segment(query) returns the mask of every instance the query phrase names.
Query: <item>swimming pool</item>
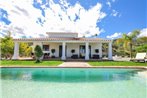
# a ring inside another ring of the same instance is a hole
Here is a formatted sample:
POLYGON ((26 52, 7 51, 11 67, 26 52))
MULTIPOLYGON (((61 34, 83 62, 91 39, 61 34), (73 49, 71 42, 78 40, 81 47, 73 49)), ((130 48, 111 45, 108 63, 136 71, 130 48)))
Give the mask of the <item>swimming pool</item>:
POLYGON ((139 76, 137 72, 144 71, 145 70, 139 69, 129 69, 119 68, 121 69, 115 68, 1 68, 1 76, 2 98, 147 98, 147 83, 146 79, 139 76))

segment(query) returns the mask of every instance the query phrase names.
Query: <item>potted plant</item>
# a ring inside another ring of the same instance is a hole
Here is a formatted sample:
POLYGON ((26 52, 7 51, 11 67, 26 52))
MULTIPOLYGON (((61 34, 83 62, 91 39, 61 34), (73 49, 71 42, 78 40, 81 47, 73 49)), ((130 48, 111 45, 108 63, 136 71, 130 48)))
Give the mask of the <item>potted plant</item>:
POLYGON ((95 49, 95 53, 99 53, 99 49, 95 49))
POLYGON ((51 49, 52 55, 53 53, 52 58, 55 58, 54 52, 55 54, 55 49, 51 49))
POLYGON ((72 55, 71 58, 73 58, 73 53, 75 53, 75 50, 73 48, 71 51, 72 55))
POLYGON ((73 53, 75 53, 75 50, 73 49, 72 48, 71 52, 73 56, 73 53))

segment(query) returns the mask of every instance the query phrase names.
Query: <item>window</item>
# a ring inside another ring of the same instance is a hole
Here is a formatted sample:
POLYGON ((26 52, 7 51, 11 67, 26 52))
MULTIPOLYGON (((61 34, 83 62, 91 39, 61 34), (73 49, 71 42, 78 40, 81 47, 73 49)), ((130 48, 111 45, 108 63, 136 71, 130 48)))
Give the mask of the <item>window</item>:
POLYGON ((43 51, 49 51, 49 45, 43 45, 43 51))

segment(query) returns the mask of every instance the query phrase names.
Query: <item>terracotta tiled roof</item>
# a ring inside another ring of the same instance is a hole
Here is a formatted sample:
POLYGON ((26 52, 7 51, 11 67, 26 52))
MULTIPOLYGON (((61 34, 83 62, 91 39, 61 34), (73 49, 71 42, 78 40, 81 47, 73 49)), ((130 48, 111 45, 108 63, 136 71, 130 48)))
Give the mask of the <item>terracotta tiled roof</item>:
POLYGON ((15 41, 111 41, 109 40, 97 38, 19 38, 17 39, 12 39, 15 41))

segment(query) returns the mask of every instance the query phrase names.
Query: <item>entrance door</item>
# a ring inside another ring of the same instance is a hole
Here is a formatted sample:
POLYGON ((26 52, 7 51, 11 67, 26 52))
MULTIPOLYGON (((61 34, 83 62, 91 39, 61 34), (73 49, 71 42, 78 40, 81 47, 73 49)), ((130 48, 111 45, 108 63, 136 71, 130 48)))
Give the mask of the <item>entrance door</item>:
MULTIPOLYGON (((80 45, 79 50, 79 57, 84 59, 85 57, 86 52, 85 45, 80 45)), ((91 46, 89 44, 89 56, 91 59, 91 46)))
POLYGON ((60 45, 59 48, 59 57, 62 57, 62 45, 60 45))
MULTIPOLYGON (((62 45, 59 45, 59 57, 62 57, 62 45)), ((67 46, 65 48, 65 55, 66 57, 67 46)))

